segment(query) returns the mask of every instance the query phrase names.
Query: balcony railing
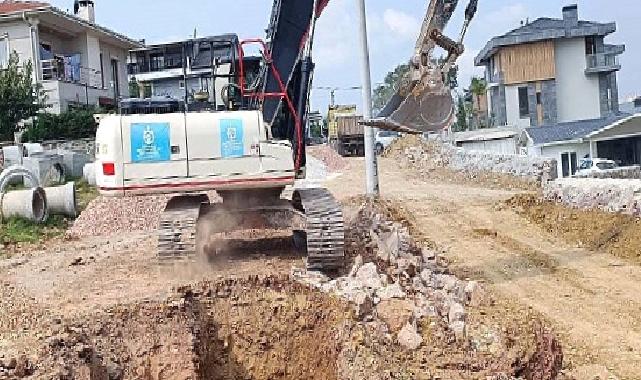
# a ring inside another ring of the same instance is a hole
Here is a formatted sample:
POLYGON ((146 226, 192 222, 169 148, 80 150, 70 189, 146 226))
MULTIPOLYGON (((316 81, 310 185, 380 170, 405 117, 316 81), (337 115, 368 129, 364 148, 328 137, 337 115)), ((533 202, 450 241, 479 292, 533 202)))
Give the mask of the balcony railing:
POLYGON ((103 77, 100 71, 75 64, 70 64, 61 59, 52 59, 50 60, 41 60, 41 72, 43 80, 51 80, 77 84, 97 88, 103 88, 105 84, 103 82, 103 77))
POLYGON ((586 69, 586 73, 591 74, 596 73, 611 72, 620 70, 621 68, 617 54, 609 53, 598 53, 596 54, 591 54, 586 56, 587 65, 586 69))

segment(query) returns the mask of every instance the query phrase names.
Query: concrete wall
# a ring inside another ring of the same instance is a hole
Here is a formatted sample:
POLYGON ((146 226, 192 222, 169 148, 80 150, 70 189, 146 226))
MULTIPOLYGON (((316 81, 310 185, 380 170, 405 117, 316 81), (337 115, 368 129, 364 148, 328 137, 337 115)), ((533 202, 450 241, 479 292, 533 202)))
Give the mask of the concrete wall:
POLYGON ((418 146, 407 148, 404 153, 408 160, 418 165, 429 160, 435 165, 448 167, 453 170, 469 173, 493 173, 514 176, 525 180, 539 183, 557 179, 556 164, 555 160, 543 158, 509 154, 500 154, 489 152, 467 150, 438 142, 434 141, 418 146))
POLYGON ((562 168, 562 162, 561 155, 564 153, 568 153, 575 152, 577 155, 577 169, 581 159, 590 154, 590 150, 589 143, 568 143, 570 144, 565 144, 545 147, 541 147, 539 151, 539 156, 548 158, 556 160, 557 164, 557 168, 558 176, 561 177, 563 173, 562 168))
POLYGON ((501 139, 485 141, 470 141, 461 143, 461 148, 466 150, 490 152, 500 154, 518 154, 517 142, 515 138, 511 138, 507 139, 501 139))
POLYGON ((527 127, 531 126, 529 114, 523 118, 520 117, 519 106, 519 96, 518 91, 519 87, 527 87, 527 83, 523 85, 513 85, 505 86, 505 100, 507 119, 507 125, 512 126, 527 127))
POLYGON ((575 175, 575 178, 588 178, 611 179, 641 179, 641 166, 630 166, 628 167, 622 167, 614 169, 608 170, 597 171, 583 174, 579 174, 575 175))
POLYGON ((574 178, 570 179, 561 179, 545 184, 543 194, 545 199, 563 204, 570 207, 585 209, 599 209, 603 211, 621 213, 637 216, 641 216, 641 180, 633 179, 579 179, 574 178))
POLYGON ((25 21, 15 21, 17 22, 4 23, 0 25, 0 36, 8 35, 9 50, 17 52, 21 62, 33 61, 33 52, 31 46, 30 28, 25 21))
POLYGON ((556 86, 558 109, 558 122, 593 119, 601 117, 601 105, 599 93, 599 81, 597 76, 586 76, 585 71, 587 65, 585 43, 585 38, 574 38, 572 39, 562 39, 555 41, 556 86))

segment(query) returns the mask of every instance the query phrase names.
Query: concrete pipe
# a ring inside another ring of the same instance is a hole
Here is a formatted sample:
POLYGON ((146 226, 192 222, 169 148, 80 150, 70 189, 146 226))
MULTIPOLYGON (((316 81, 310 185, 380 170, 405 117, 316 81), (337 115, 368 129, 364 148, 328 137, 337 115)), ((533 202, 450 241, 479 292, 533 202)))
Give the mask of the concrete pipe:
POLYGON ((96 176, 95 163, 91 162, 93 163, 88 163, 84 165, 83 170, 83 177, 87 182, 88 184, 92 186, 96 186, 96 176))
POLYGON ((0 196, 0 207, 2 218, 17 217, 21 217, 39 223, 43 223, 47 218, 47 203, 46 194, 42 188, 38 187, 32 189, 15 191, 9 192, 0 196))
POLYGON ((14 165, 4 170, 0 174, 0 194, 3 194, 5 191, 7 186, 12 183, 12 179, 19 177, 22 178, 22 177, 26 178, 32 187, 39 187, 40 185, 39 179, 30 171, 26 167, 18 165, 14 165))
POLYGON ((63 186, 45 188, 44 190, 46 194, 47 206, 48 213, 51 215, 62 215, 74 218, 77 216, 76 188, 74 182, 70 182, 63 186))

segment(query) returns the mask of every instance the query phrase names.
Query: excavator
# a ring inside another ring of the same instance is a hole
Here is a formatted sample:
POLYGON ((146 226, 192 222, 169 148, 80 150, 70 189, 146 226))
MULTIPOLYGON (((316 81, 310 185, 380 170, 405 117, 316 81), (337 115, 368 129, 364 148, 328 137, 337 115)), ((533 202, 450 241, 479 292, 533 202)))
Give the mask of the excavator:
MULTIPOLYGON (((254 236, 253 232, 277 230, 290 232, 295 246, 306 254, 307 269, 329 272, 340 270, 344 262, 345 233, 341 206, 326 188, 296 188, 296 180, 306 178, 305 127, 314 66, 312 55, 316 24, 330 0, 275 0, 266 39, 240 39, 233 34, 187 41, 183 50, 185 62, 210 62, 212 102, 202 101, 208 97, 196 99, 133 99, 121 102, 120 113, 101 117, 96 137, 96 180, 100 193, 107 197, 119 197, 164 194, 171 195, 161 215, 158 230, 158 258, 164 261, 215 256, 219 251, 221 236, 254 236), (208 193, 215 192, 223 201, 212 202, 208 193), (258 47, 259 54, 247 54, 250 45, 258 47)), ((366 122, 379 128, 417 132, 443 127, 451 119, 452 99, 445 87, 444 74, 463 51, 462 41, 467 25, 456 43, 442 34, 456 6, 456 0, 431 0, 412 64, 412 71, 380 118, 366 122), (435 65, 431 56, 435 46, 442 46, 450 55, 441 65, 435 65)), ((466 26, 473 16, 477 2, 473 0, 466 13, 466 26)), ((192 68, 184 67, 185 79, 192 68)))

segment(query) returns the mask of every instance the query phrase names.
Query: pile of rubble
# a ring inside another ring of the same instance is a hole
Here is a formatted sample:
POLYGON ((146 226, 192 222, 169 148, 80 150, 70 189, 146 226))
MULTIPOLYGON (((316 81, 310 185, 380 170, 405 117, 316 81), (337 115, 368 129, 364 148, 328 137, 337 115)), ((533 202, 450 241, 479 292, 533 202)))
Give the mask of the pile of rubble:
POLYGON ((545 185, 543 194, 545 199, 551 201, 563 204, 570 207, 582 209, 597 209, 608 212, 621 213, 636 216, 641 216, 641 180, 625 179, 605 179, 583 178, 567 178, 556 180, 545 185))
POLYGON ((358 316, 363 320, 381 319, 386 323, 400 345, 410 349, 416 349, 422 345, 422 338, 417 329, 418 323, 423 317, 441 318, 459 340, 465 337, 466 306, 478 306, 488 300, 482 286, 474 281, 461 281, 448 272, 446 261, 434 249, 419 247, 410 234, 409 227, 390 219, 380 211, 380 207, 375 201, 364 200, 353 220, 349 221, 351 234, 348 238, 348 255, 353 263, 350 272, 341 277, 333 279, 319 273, 295 273, 300 280, 325 292, 340 296, 355 305, 358 316))
POLYGON ((332 173, 337 172, 345 168, 347 164, 347 161, 328 145, 320 145, 316 146, 312 146, 307 148, 307 154, 323 162, 326 167, 328 171, 332 173))
POLYGON ((391 154, 400 155, 415 165, 433 167, 446 167, 453 170, 474 175, 481 173, 491 173, 510 176, 540 184, 557 178, 557 162, 552 159, 516 155, 500 154, 488 152, 466 150, 436 141, 427 142, 415 137, 406 137, 390 148, 391 154))

